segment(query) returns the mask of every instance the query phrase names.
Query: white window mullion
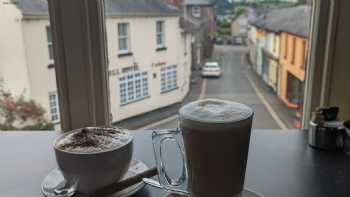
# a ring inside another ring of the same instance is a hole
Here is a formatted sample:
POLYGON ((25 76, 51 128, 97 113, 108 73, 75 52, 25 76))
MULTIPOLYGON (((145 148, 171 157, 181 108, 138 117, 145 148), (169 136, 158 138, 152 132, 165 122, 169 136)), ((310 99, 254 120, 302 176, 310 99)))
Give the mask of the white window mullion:
POLYGON ((124 83, 121 81, 125 80, 125 88, 126 92, 124 95, 123 90, 123 89, 120 88, 120 104, 123 105, 133 102, 141 100, 149 96, 148 80, 148 76, 147 72, 132 72, 134 73, 129 73, 124 75, 119 78, 119 82, 120 84, 124 83))
POLYGON ((171 66, 169 66, 167 67, 161 68, 161 88, 160 87, 162 93, 167 92, 173 90, 177 88, 177 66, 175 65, 171 66))
POLYGON ((59 122, 60 118, 59 112, 59 108, 58 97, 57 92, 50 92, 49 95, 49 106, 51 118, 51 120, 54 124, 55 123, 59 122))

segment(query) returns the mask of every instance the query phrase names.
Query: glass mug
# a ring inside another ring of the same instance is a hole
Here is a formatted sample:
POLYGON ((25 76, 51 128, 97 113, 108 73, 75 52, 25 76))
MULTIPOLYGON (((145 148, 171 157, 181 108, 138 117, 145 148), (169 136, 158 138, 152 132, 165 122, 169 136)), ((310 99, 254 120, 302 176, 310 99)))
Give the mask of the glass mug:
POLYGON ((179 128, 172 130, 153 131, 152 138, 156 162, 159 175, 159 182, 165 190, 175 193, 189 195, 193 197, 211 197, 215 196, 226 197, 231 197, 240 195, 243 190, 244 181, 250 138, 253 115, 253 110, 249 107, 243 104, 228 101, 213 99, 206 99, 190 103, 182 107, 179 112, 179 128), (165 144, 170 142, 176 144, 182 156, 182 172, 179 178, 172 178, 166 170, 166 164, 164 156, 165 144))

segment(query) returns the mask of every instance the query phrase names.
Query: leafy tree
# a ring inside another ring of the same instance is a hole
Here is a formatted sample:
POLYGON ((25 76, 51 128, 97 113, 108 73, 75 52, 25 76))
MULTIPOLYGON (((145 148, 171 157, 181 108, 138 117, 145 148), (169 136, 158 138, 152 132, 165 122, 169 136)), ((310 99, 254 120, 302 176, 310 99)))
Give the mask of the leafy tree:
POLYGON ((13 96, 10 92, 3 89, 0 84, 0 130, 54 130, 53 124, 48 121, 45 117, 45 109, 33 100, 27 100, 22 94, 18 97, 13 96))

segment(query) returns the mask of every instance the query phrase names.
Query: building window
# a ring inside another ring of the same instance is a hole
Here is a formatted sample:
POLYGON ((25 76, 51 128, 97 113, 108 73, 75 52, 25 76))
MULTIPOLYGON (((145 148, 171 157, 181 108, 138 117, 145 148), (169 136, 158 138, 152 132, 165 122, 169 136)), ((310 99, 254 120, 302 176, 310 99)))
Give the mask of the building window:
POLYGON ((201 17, 201 10, 199 6, 193 6, 192 9, 192 16, 197 17, 201 17))
POLYGON ((129 73, 124 75, 119 78, 120 90, 120 104, 122 105, 141 100, 149 96, 148 76, 148 72, 132 72, 134 73, 129 73))
POLYGON ((306 40, 303 40, 302 45, 302 58, 301 62, 302 60, 301 64, 301 68, 303 69, 305 68, 306 60, 307 51, 306 40))
POLYGON ((171 66, 161 68, 161 92, 167 92, 173 90, 177 88, 177 66, 175 65, 171 66))
POLYGON ((53 122, 59 122, 60 118, 59 117, 59 110, 58 97, 57 92, 53 92, 49 93, 49 106, 51 118, 52 123, 53 122))
POLYGON ((291 63, 294 64, 295 64, 296 54, 297 47, 296 44, 296 37, 293 37, 292 40, 292 56, 291 63))
POLYGON ((303 91, 304 93, 303 82, 290 73, 288 71, 287 78, 287 97, 288 101, 294 104, 298 105, 302 104, 304 98, 303 91))
POLYGON ((118 43, 119 53, 123 54, 124 53, 129 53, 130 51, 130 47, 129 28, 129 24, 127 23, 119 23, 118 26, 118 43))
POLYGON ((165 25, 164 21, 157 21, 156 24, 156 40, 157 48, 161 48, 165 46, 165 25))
POLYGON ((277 51, 277 36, 275 35, 273 35, 273 53, 276 53, 277 51))
POLYGON ((286 59, 287 61, 288 53, 288 35, 285 34, 284 37, 284 59, 286 59))
POLYGON ((48 25, 46 28, 47 40, 48 50, 49 58, 50 62, 53 62, 54 61, 53 50, 52 34, 51 29, 48 25))

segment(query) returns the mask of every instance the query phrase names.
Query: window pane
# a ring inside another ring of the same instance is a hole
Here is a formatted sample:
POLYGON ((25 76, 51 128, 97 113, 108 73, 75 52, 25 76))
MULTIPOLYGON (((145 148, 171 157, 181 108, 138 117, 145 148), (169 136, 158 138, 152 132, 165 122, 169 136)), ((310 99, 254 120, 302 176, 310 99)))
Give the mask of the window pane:
POLYGON ((163 34, 157 34, 157 45, 162 45, 163 44, 162 35, 163 34))
POLYGON ((127 38, 122 38, 120 39, 119 40, 119 50, 127 50, 128 49, 127 46, 127 38))
POLYGON ((162 22, 161 21, 157 21, 156 26, 156 32, 158 33, 162 32, 162 27, 161 29, 162 22))
POLYGON ((118 35, 121 36, 127 36, 127 24, 125 23, 121 23, 119 24, 118 25, 118 35))
POLYGON ((128 23, 118 23, 118 41, 119 51, 128 51, 129 47, 128 49, 128 38, 129 30, 128 26, 129 27, 128 23))
POLYGON ((156 37, 157 45, 161 47, 164 45, 164 33, 165 35, 164 26, 164 21, 157 21, 156 24, 156 37))
POLYGON ((37 1, 33 4, 28 4, 29 1, 0 1, 0 23, 1 27, 0 36, 0 130, 52 130, 60 128, 60 123, 59 104, 56 84, 52 34, 49 21, 47 1, 37 1))
MULTIPOLYGON (((295 128, 300 127, 304 90, 306 61, 309 43, 308 35, 310 27, 311 3, 305 4, 298 1, 251 1, 247 4, 242 1, 230 1, 232 6, 224 6, 214 3, 210 5, 197 5, 176 4, 176 1, 157 1, 149 0, 128 2, 122 1, 106 0, 106 23, 109 66, 109 75, 112 120, 114 124, 132 128, 136 125, 147 125, 174 114, 164 109, 177 103, 184 105, 190 100, 196 100, 202 98, 214 98, 230 100, 247 104, 255 110, 254 128, 266 129, 295 128), (114 55, 121 50, 128 51, 120 56, 114 55), (154 116, 154 112, 160 112, 159 118, 154 116), (141 122, 146 119, 154 122, 141 122), (179 9, 174 11, 174 6, 179 9)), ((159 128, 177 127, 177 121, 171 121, 154 127, 159 128)))

